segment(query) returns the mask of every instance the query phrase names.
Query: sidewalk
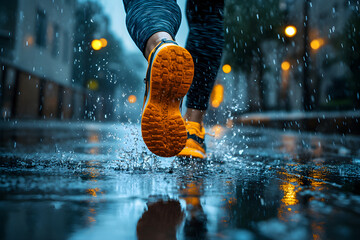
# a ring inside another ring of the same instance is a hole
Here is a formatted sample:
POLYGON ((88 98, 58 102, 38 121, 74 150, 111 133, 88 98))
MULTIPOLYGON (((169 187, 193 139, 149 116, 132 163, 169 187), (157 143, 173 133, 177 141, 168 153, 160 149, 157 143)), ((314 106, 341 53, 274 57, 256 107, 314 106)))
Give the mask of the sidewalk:
POLYGON ((360 135, 360 110, 355 111, 348 111, 326 112, 274 112, 252 113, 242 115, 234 119, 234 124, 238 125, 262 127, 283 129, 290 130, 295 130, 315 132, 345 134, 360 135))

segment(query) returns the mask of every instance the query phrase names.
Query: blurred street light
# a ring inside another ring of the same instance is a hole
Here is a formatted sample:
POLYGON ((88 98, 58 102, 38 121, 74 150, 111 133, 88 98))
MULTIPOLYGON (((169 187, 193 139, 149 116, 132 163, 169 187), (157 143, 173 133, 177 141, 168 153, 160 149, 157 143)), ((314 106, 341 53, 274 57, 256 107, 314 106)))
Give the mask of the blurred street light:
POLYGON ((102 42, 100 40, 96 39, 94 39, 91 43, 92 48, 95 50, 100 50, 102 47, 102 42))
POLYGON ((211 132, 213 133, 215 138, 218 139, 222 137, 224 133, 224 129, 225 130, 221 125, 216 125, 211 128, 211 132))
POLYGON ((91 45, 94 50, 100 50, 102 48, 106 47, 108 43, 106 39, 104 38, 100 38, 102 39, 96 39, 92 40, 91 45))
POLYGON ((25 45, 28 46, 30 46, 34 44, 34 38, 31 36, 27 36, 25 41, 25 45))
POLYGON ((317 38, 319 39, 315 39, 311 41, 310 45, 313 50, 317 50, 324 45, 324 40, 321 38, 317 38))
POLYGON ((93 90, 93 91, 98 90, 99 86, 98 81, 94 79, 90 79, 87 84, 88 89, 93 90))
POLYGON ((128 98, 128 102, 131 103, 135 103, 137 101, 137 97, 134 95, 130 95, 128 98))
POLYGON ((288 37, 294 37, 296 35, 297 31, 296 27, 291 25, 290 25, 286 27, 285 30, 285 35, 288 37))
POLYGON ((226 74, 231 72, 231 66, 228 64, 224 64, 226 65, 223 65, 222 69, 225 74, 226 72, 226 74))
POLYGON ((102 48, 103 47, 106 47, 108 43, 106 39, 105 38, 101 38, 99 39, 101 43, 102 48))
POLYGON ((283 61, 281 65, 282 70, 284 71, 288 71, 289 70, 291 65, 290 64, 288 61, 283 61))
POLYGON ((212 92, 210 97, 211 101, 211 103, 212 107, 217 108, 219 107, 223 100, 224 89, 223 85, 219 84, 218 84, 216 85, 215 85, 212 92))

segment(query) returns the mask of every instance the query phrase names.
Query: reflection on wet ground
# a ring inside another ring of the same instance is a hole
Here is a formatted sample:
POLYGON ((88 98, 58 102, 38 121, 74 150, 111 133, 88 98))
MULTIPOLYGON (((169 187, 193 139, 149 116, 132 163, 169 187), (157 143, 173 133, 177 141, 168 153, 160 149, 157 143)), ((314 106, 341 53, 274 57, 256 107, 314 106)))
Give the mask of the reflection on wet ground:
POLYGON ((33 123, 2 123, 1 128, 0 157, 0 239, 197 239, 356 239, 360 234, 360 153, 359 148, 360 138, 351 136, 321 135, 247 128, 231 128, 217 126, 213 129, 216 133, 215 138, 207 138, 207 144, 211 153, 207 161, 189 161, 173 158, 159 158, 149 154, 141 140, 139 126, 119 124, 78 124, 37 122, 33 123))

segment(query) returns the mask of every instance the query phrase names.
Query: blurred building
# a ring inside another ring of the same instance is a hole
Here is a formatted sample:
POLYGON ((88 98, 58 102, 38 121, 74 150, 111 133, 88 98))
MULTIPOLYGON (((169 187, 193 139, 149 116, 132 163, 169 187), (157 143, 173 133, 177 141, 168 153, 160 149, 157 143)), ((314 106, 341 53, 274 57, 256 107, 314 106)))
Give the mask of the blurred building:
POLYGON ((0 14, 0 107, 2 119, 14 118, 21 119, 59 119, 120 120, 137 119, 139 102, 132 102, 139 97, 138 88, 143 85, 139 74, 144 67, 138 55, 129 56, 124 60, 121 43, 110 30, 108 16, 104 13, 101 5, 95 1, 57 0, 44 0, 30 1, 20 0, 10 1, 0 0, 1 5, 0 14), (133 95, 138 97, 129 102, 128 97, 133 95))
POLYGON ((1 70, 0 74, 1 86, 1 95, 0 106, 2 118, 71 118, 74 110, 73 105, 74 99, 77 89, 72 84, 72 55, 73 43, 72 39, 74 27, 75 5, 75 0, 39 0, 35 1, 19 0, 7 1, 1 0, 0 19, 0 58, 1 70))

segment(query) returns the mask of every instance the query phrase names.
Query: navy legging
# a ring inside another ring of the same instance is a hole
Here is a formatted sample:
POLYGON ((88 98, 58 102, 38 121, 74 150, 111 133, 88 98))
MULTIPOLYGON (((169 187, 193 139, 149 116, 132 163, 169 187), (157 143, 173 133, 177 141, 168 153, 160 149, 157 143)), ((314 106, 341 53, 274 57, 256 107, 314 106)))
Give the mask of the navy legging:
MULTIPOLYGON (((186 14, 188 21, 190 30, 186 45, 186 49, 190 52, 193 58, 195 66, 195 72, 193 82, 187 95, 186 107, 205 111, 208 107, 209 99, 220 63, 222 50, 224 42, 223 23, 223 16, 224 0, 212 0, 208 1, 198 0, 188 0, 186 6, 186 14)), ((181 11, 175 0, 123 0, 126 12, 126 25, 131 37, 140 50, 144 53, 147 40, 156 32, 168 32, 175 40, 175 36, 180 26, 181 20, 181 11)))

